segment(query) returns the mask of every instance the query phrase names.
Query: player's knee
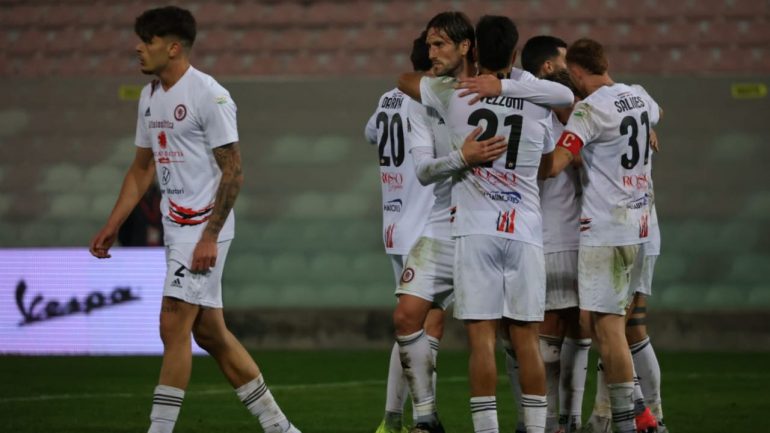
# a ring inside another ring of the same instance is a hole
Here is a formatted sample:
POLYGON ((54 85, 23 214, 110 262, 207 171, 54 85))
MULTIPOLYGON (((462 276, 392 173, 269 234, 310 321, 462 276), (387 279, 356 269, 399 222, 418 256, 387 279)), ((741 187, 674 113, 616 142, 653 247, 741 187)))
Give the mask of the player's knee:
POLYGON ((405 308, 396 308, 393 315, 393 322, 397 335, 408 335, 417 332, 422 329, 423 325, 413 312, 405 308))
POLYGON ((436 338, 440 340, 443 336, 444 328, 444 314, 439 310, 431 310, 425 323, 425 329, 427 334, 432 337, 436 338))
POLYGON ((226 335, 218 329, 208 329, 204 327, 198 326, 193 328, 192 334, 196 344, 205 350, 210 353, 215 352, 225 344, 226 335))
POLYGON ((638 324, 636 325, 626 326, 625 332, 627 341, 629 345, 639 342, 647 338, 646 326, 642 324, 638 324))
POLYGON ((161 319, 159 328, 161 340, 165 346, 189 343, 189 330, 185 331, 180 325, 181 324, 169 319, 164 320, 162 317, 161 319))

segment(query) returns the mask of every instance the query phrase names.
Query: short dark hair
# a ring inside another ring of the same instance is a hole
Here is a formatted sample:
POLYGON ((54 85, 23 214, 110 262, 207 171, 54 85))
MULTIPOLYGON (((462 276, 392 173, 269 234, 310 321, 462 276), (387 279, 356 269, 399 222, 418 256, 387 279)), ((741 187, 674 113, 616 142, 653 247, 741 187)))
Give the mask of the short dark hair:
POLYGON ((574 95, 582 99, 584 99, 583 95, 577 88, 571 78, 568 71, 565 69, 561 69, 548 74, 541 78, 551 81, 559 83, 567 87, 572 91, 574 95))
POLYGON ((479 21, 476 27, 476 31, 478 51, 478 59, 480 66, 491 71, 497 71, 505 68, 509 66, 518 40, 518 32, 516 27, 512 20, 505 16, 484 15, 479 21))
POLYGON ((534 75, 537 75, 545 62, 559 56, 559 48, 567 48, 568 46, 566 42, 559 38, 547 35, 540 35, 530 38, 525 44, 521 53, 521 60, 522 68, 534 75))
POLYGON ((567 63, 571 63, 580 66, 590 73, 597 75, 601 75, 607 72, 608 68, 608 61, 602 45, 598 42, 594 40, 586 38, 582 38, 574 42, 567 50, 566 59, 567 63))
POLYGON ((196 37, 196 21, 190 11, 174 6, 163 7, 147 10, 137 17, 134 26, 134 30, 138 37, 145 42, 149 42, 154 36, 163 37, 171 35, 177 37, 188 47, 192 46, 196 37))
POLYGON ((423 30, 421 34, 413 41, 413 45, 410 57, 414 71, 422 72, 430 70, 432 67, 432 63, 429 57, 429 48, 426 42, 426 38, 427 30, 423 30))
POLYGON ((473 52, 476 41, 474 28, 469 18, 465 13, 457 11, 447 11, 438 14, 432 18, 426 26, 426 30, 433 28, 445 32, 451 41, 459 45, 463 40, 468 40, 470 44, 470 48, 467 55, 468 60, 473 60, 473 52))

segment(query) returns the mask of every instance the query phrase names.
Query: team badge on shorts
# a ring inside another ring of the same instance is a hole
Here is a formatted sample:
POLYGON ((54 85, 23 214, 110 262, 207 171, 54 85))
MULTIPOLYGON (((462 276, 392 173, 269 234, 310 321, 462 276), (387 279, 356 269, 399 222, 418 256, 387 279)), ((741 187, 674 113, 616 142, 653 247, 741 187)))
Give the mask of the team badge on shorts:
POLYGON ((401 278, 401 282, 403 283, 407 283, 411 282, 414 278, 415 274, 413 269, 411 268, 406 268, 403 272, 401 278))
POLYGON ((177 121, 181 121, 185 118, 187 113, 187 109, 185 105, 181 104, 180 104, 175 107, 174 112, 174 116, 177 121))

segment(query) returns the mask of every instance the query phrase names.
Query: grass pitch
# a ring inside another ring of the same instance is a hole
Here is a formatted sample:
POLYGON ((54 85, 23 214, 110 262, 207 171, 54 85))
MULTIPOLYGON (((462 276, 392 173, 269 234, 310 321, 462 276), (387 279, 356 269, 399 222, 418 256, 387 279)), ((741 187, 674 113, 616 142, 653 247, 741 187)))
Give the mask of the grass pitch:
MULTIPOLYGON (((145 432, 160 363, 157 357, 6 357, 0 357, 0 432, 35 433, 145 432)), ((373 433, 383 414, 388 351, 268 351, 254 354, 276 399, 293 422, 305 433, 373 433)), ((663 373, 663 392, 665 419, 670 431, 675 433, 736 432, 758 431, 770 410, 770 353, 665 353, 658 353, 663 373)), ((175 433, 238 433, 261 430, 258 424, 243 407, 219 371, 214 361, 207 357, 195 357, 193 373, 175 433)), ((444 351, 439 353, 438 401, 441 418, 448 432, 473 432, 468 404, 467 352, 444 351)), ((516 418, 501 356, 499 360, 498 407, 501 431, 513 432, 516 418)), ((591 356, 584 407, 584 419, 588 417, 595 389, 595 358, 591 356)))

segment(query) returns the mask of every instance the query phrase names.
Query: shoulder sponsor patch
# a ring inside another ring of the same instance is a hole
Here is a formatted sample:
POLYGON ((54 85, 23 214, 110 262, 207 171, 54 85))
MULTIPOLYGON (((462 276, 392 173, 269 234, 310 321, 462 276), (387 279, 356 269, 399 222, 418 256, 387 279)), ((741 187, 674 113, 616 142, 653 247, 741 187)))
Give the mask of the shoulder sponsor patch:
POLYGON ((228 97, 223 95, 224 96, 218 96, 215 98, 215 102, 218 104, 226 104, 228 101, 228 97))

